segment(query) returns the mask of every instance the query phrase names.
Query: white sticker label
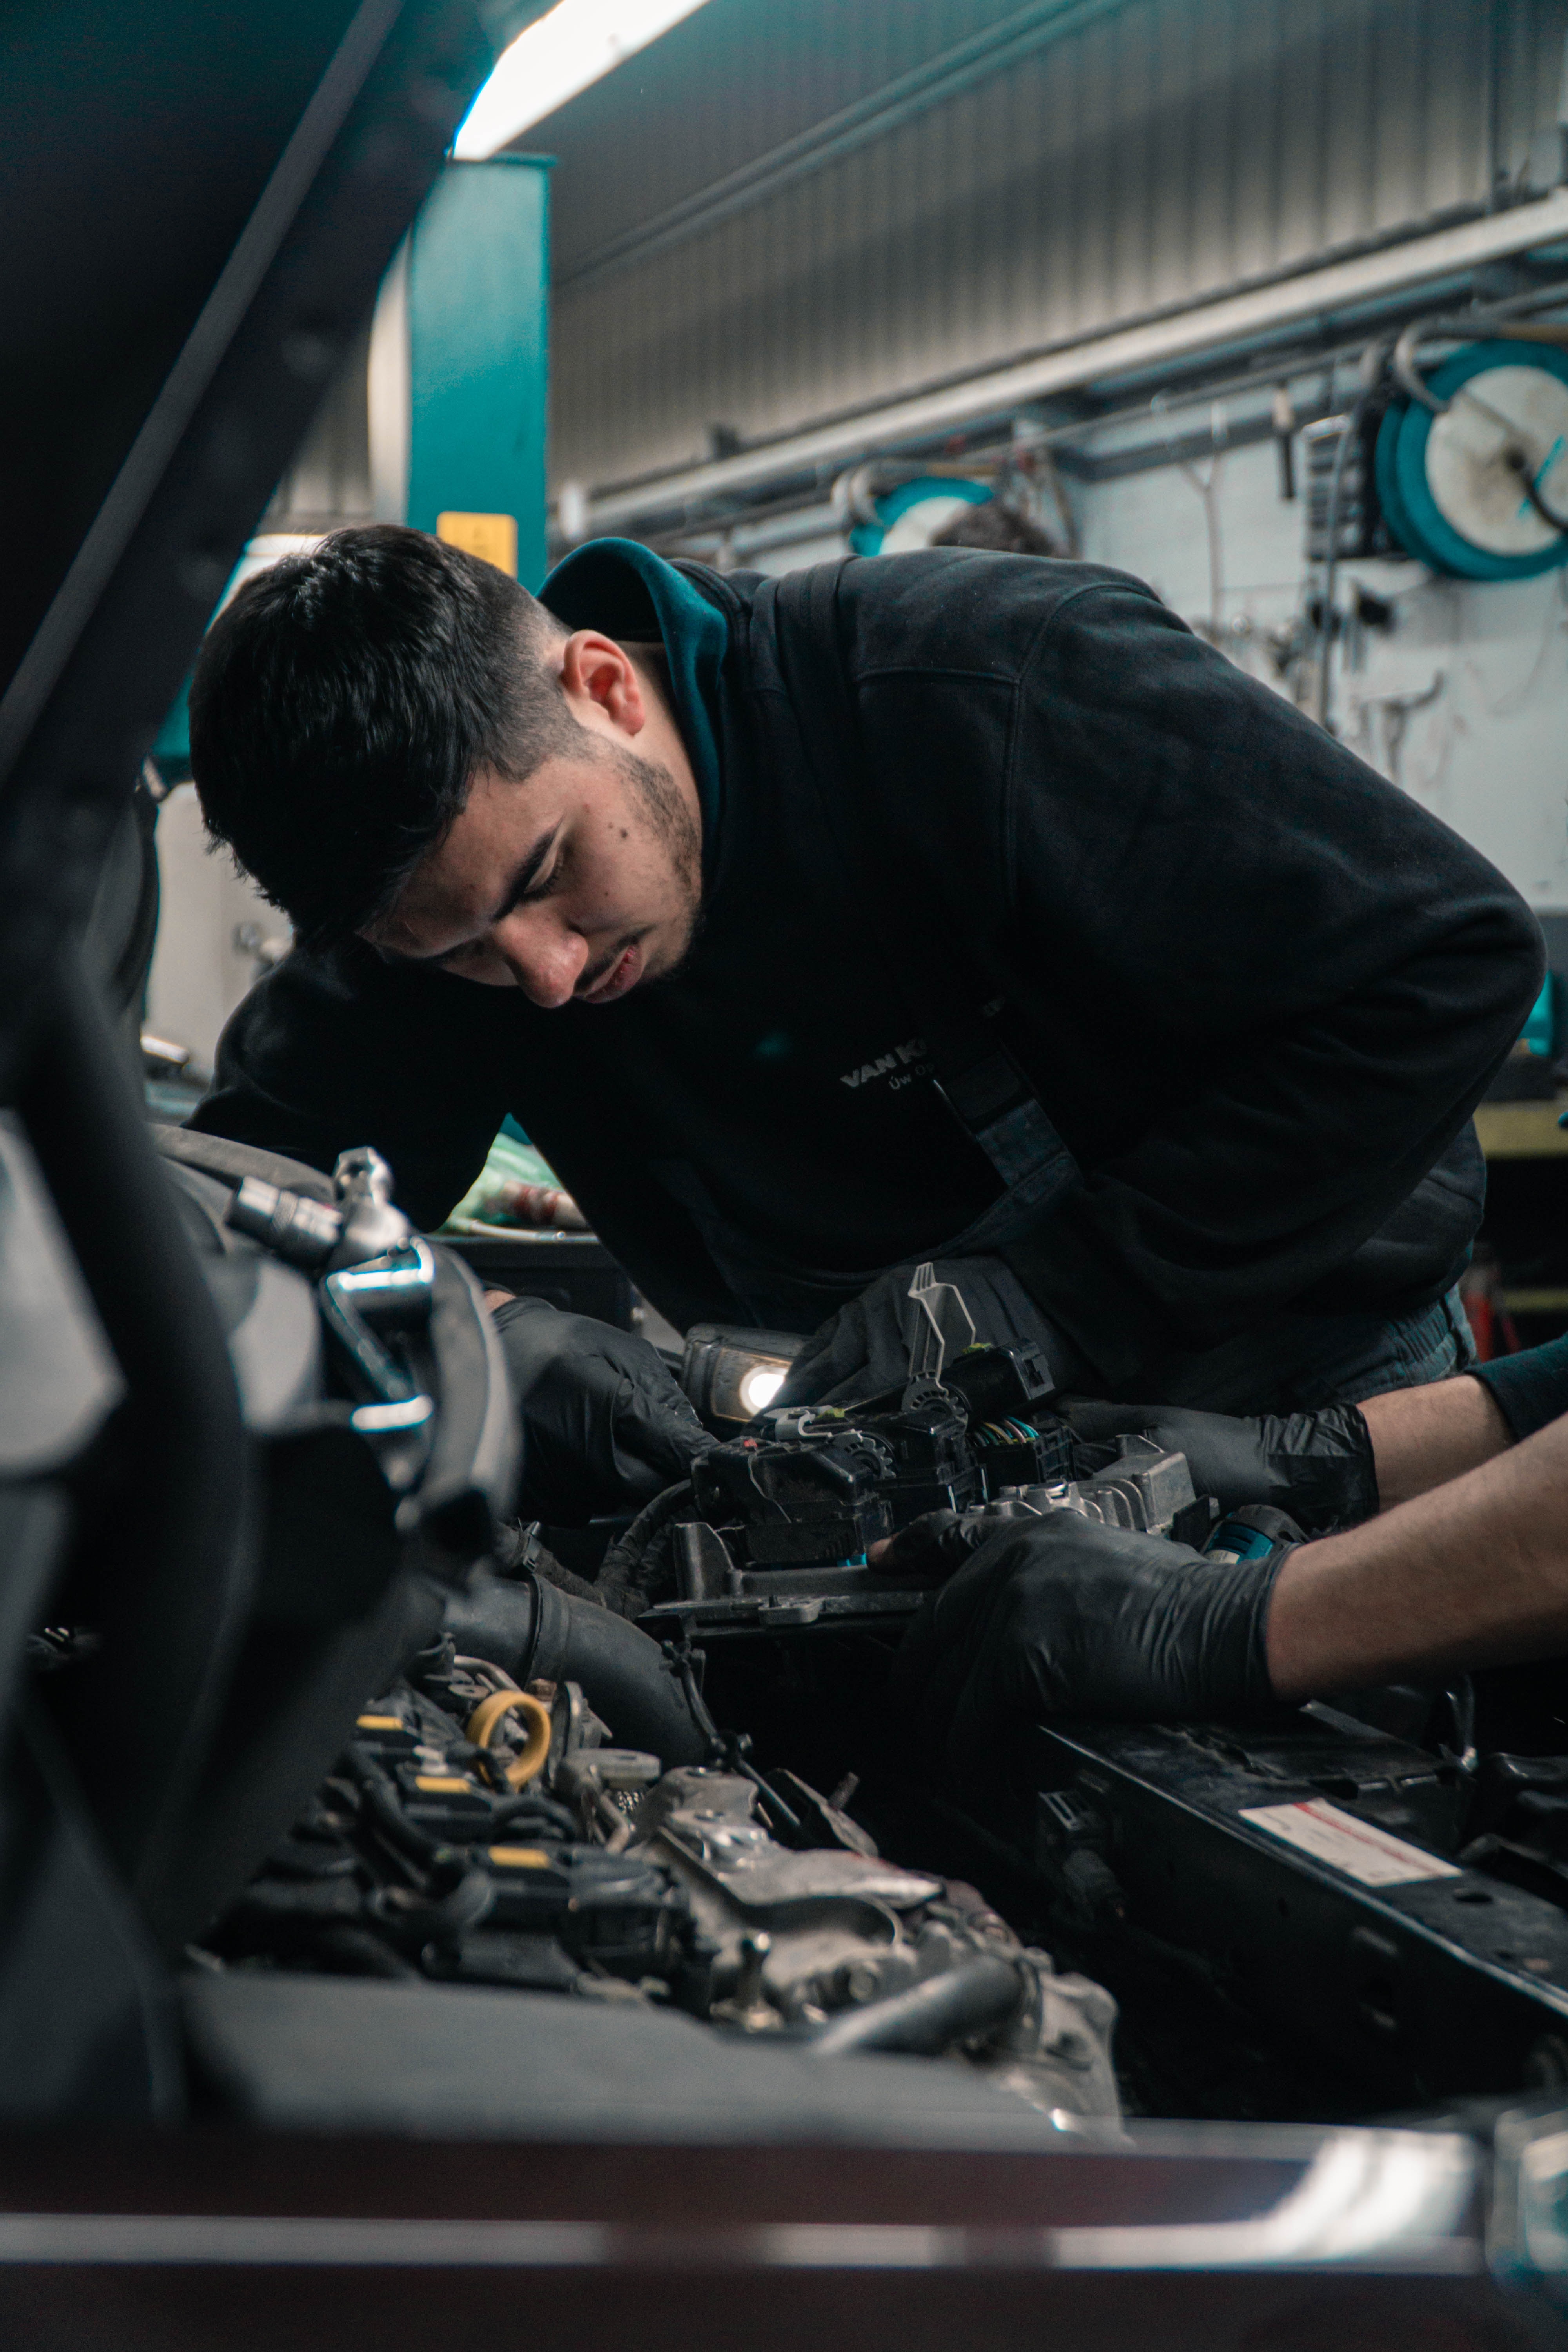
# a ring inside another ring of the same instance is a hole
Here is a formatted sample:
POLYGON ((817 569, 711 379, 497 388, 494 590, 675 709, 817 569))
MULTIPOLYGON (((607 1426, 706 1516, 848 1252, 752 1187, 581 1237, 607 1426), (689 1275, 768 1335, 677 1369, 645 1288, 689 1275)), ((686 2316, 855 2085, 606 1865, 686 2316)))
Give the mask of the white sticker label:
POLYGON ((1376 1825, 1355 1818, 1322 1799, 1245 1810, 1239 1818, 1333 1866, 1366 1885, 1384 1885, 1462 1875, 1455 1865, 1399 1839, 1376 1825))

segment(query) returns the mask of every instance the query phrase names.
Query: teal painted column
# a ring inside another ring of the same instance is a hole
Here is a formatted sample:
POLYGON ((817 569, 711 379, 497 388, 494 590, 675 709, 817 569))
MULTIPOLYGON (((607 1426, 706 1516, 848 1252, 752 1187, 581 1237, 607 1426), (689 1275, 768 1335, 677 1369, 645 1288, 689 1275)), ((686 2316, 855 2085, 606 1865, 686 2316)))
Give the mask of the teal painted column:
POLYGON ((527 587, 537 590, 545 573, 549 163, 542 159, 504 157, 448 164, 411 233, 406 279, 409 408, 406 520, 515 572, 527 587))
MULTIPOLYGON (((382 520, 405 520, 496 562, 536 590, 545 574, 549 162, 545 159, 504 157, 474 163, 448 163, 384 286, 372 340, 364 415, 369 478, 375 512, 382 520)), ((184 689, 155 744, 153 757, 174 780, 189 772, 188 715, 184 689)), ((247 553, 222 600, 259 566, 247 553)), ((343 523, 364 520, 358 511, 336 519, 343 523)))

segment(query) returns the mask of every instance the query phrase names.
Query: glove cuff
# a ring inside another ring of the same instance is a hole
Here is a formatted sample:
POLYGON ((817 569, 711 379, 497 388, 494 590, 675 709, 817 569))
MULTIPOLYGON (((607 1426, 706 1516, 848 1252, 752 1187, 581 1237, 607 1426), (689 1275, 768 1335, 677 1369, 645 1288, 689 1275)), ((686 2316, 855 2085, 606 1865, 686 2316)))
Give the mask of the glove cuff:
POLYGON ((1225 1615, 1231 1630, 1227 1659, 1231 1689, 1230 1706, 1250 1717, 1279 1712, 1282 1705, 1275 1696, 1268 1667, 1267 1624, 1275 1583, 1286 1559, 1306 1539, 1300 1528, 1285 1513, 1268 1506, 1248 1506, 1226 1517, 1211 1538, 1204 1554, 1225 1580, 1225 1615))
POLYGON ((1279 1493, 1304 1530, 1316 1534, 1359 1524, 1377 1515, 1380 1507, 1372 1436, 1366 1423, 1356 1404, 1339 1404, 1310 1412, 1263 1418, 1258 1424, 1260 1443, 1279 1493))

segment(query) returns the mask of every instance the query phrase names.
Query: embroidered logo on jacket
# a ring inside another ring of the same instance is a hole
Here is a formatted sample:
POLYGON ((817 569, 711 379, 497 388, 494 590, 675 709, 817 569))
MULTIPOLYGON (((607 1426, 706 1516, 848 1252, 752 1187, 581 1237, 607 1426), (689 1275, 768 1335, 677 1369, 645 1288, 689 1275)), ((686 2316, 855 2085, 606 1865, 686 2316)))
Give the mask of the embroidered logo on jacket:
POLYGON ((926 1058, 927 1047, 923 1038, 916 1036, 878 1058, 841 1076, 839 1082, 852 1090, 884 1078, 889 1080, 893 1090, 907 1085, 914 1078, 931 1076, 931 1066, 926 1058))

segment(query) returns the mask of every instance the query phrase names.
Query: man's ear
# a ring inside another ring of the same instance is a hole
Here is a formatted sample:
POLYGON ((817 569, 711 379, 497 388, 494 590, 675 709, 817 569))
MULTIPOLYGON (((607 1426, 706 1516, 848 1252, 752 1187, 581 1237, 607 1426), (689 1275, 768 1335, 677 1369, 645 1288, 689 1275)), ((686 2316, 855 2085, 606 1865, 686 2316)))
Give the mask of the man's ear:
POLYGON ((642 686, 631 658, 618 644, 596 631, 576 631, 565 642, 561 656, 561 685, 580 722, 603 730, 605 721, 614 731, 628 737, 638 735, 647 722, 647 711, 642 686))

